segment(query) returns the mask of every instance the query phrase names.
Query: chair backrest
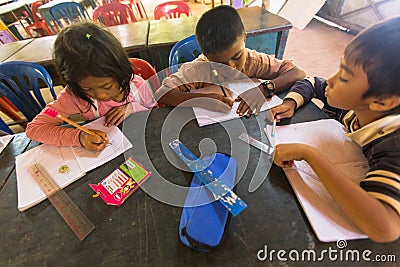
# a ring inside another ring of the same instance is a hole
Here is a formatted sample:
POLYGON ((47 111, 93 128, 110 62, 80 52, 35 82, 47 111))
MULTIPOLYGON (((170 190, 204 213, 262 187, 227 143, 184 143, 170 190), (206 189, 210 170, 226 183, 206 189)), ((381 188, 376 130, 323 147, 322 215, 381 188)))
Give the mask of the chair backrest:
POLYGON ((40 22, 43 21, 43 18, 39 17, 38 14, 37 10, 42 4, 43 6, 43 2, 40 0, 38 1, 37 1, 33 3, 32 2, 31 9, 32 17, 34 21, 34 23, 40 22))
POLYGON ((149 19, 146 11, 141 1, 139 0, 130 0, 130 5, 134 14, 140 16, 141 19, 145 19, 147 20, 149 19))
POLYGON ((57 23, 60 28, 63 28, 63 23, 62 25, 61 19, 65 21, 66 24, 69 24, 81 21, 88 18, 83 8, 78 3, 74 2, 65 2, 57 4, 50 8, 50 13, 53 18, 57 23))
POLYGON ((154 17, 157 21, 158 20, 163 17, 167 19, 176 18, 180 18, 181 14, 185 14, 186 16, 190 16, 193 14, 192 13, 189 6, 186 2, 180 1, 170 1, 168 2, 162 3, 156 6, 154 10, 154 17))
POLYGON ((155 91, 160 87, 160 83, 155 69, 151 64, 144 60, 139 58, 129 58, 130 61, 134 72, 137 75, 141 76, 143 79, 148 80, 150 84, 154 91, 155 91))
POLYGON ((49 88, 53 99, 57 99, 53 86, 52 80, 49 74, 45 68, 38 64, 29 62, 18 61, 0 62, 0 94, 8 98, 24 115, 29 122, 47 105, 43 98, 39 82, 43 82, 45 86, 49 88))
MULTIPOLYGON (((146 19, 147 20, 149 19, 146 11, 141 1, 139 0, 129 0, 129 7, 130 6, 136 19, 139 17, 142 19, 146 19)), ((121 1, 119 0, 102 0, 102 5, 104 5, 108 3, 116 2, 121 3, 121 1)), ((123 1, 123 5, 124 4, 128 5, 126 2, 128 1, 123 1)))
POLYGON ((2 131, 9 134, 14 134, 13 132, 3 120, 4 119, 0 118, 0 131, 2 131))
POLYGON ((93 21, 98 21, 108 27, 117 25, 126 24, 137 21, 130 7, 126 5, 116 2, 105 4, 96 8, 93 13, 93 21))
POLYGON ((185 38, 176 43, 172 48, 169 55, 169 61, 170 73, 174 73, 178 71, 178 66, 176 65, 186 62, 192 61, 196 58, 202 53, 201 48, 200 48, 195 35, 191 35, 191 36, 185 38))

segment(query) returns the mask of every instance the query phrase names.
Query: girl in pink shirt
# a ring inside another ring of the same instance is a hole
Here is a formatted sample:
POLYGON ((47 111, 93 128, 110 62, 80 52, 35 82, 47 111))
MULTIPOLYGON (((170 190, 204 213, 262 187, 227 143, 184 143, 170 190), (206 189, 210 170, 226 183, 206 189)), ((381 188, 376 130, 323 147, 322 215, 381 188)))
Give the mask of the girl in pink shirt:
MULTIPOLYGON (((66 117, 75 114, 79 114, 86 120, 92 120, 105 115, 105 126, 118 125, 132 113, 153 108, 156 104, 152 91, 142 78, 134 74, 128 57, 117 38, 106 29, 90 22, 82 22, 70 26, 62 30, 57 37, 54 44, 53 56, 55 60, 57 70, 61 73, 67 85, 60 93, 57 100, 47 105, 66 117)), ((74 128, 61 127, 61 120, 47 116, 42 111, 27 125, 26 134, 30 139, 47 144, 59 146, 81 146, 89 150, 102 151, 106 145, 107 139, 105 132, 93 130, 98 136, 93 136, 74 128)))

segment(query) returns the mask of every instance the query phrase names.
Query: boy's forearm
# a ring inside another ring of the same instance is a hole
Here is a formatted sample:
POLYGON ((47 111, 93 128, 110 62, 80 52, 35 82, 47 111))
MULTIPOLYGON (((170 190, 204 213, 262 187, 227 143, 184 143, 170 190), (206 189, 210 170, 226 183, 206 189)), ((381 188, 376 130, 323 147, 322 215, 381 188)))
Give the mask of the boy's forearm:
POLYGON ((316 90, 325 90, 321 88, 315 88, 315 85, 314 78, 305 78, 294 83, 294 84, 287 95, 286 95, 285 99, 288 98, 293 99, 296 103, 297 104, 296 109, 300 107, 302 105, 307 103, 311 101, 311 100, 316 94, 316 90))
POLYGON ((174 88, 175 89, 170 89, 161 96, 160 97, 158 101, 159 102, 163 104, 174 106, 179 106, 177 105, 184 106, 189 106, 191 107, 195 105, 191 105, 192 101, 188 101, 195 98, 202 97, 202 96, 203 95, 189 92, 183 92, 179 90, 174 88))
POLYGON ((306 72, 301 68, 296 66, 292 69, 284 73, 279 74, 276 78, 270 80, 275 84, 275 88, 276 92, 280 92, 284 91, 288 89, 297 81, 302 79, 306 77, 306 72))
POLYGON ((395 240, 399 238, 400 230, 400 216, 394 210, 373 197, 364 190, 357 184, 353 182, 347 174, 343 173, 334 165, 326 161, 323 155, 318 155, 316 151, 306 152, 305 160, 309 163, 328 191, 348 218, 373 240, 379 242, 387 242, 395 240))

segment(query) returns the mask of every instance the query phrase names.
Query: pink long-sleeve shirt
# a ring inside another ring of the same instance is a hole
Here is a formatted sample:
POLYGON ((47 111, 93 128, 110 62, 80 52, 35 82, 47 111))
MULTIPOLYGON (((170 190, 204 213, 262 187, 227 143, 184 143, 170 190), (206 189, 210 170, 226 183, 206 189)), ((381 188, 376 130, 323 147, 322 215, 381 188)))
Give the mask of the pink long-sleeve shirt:
MULTIPOLYGON (((151 88, 148 85, 140 76, 134 74, 134 78, 130 82, 131 89, 126 101, 116 102, 112 100, 108 101, 97 101, 97 110, 89 106, 88 102, 74 95, 68 87, 63 89, 56 100, 46 105, 56 110, 63 116, 68 117, 73 114, 80 114, 86 120, 92 120, 102 116, 106 115, 108 111, 115 107, 123 105, 129 102, 132 106, 133 112, 147 110, 153 108, 156 104, 151 88)), ((79 139, 80 130, 75 128, 60 127, 62 121, 57 118, 53 118, 44 114, 42 110, 27 126, 26 131, 26 136, 33 140, 47 144, 58 146, 81 146, 79 139)))

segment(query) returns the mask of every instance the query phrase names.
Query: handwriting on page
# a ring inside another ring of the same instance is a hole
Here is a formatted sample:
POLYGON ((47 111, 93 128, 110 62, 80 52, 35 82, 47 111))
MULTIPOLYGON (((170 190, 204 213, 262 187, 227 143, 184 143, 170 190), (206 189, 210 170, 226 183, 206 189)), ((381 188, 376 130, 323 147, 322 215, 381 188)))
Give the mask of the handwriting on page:
POLYGON ((81 147, 74 147, 73 151, 78 161, 79 165, 84 172, 91 170, 107 162, 112 159, 121 154, 128 149, 132 147, 132 145, 129 141, 119 129, 118 127, 114 126, 108 127, 104 126, 104 117, 85 125, 86 128, 100 130, 106 133, 110 143, 106 147, 103 151, 97 152, 93 151, 89 151, 81 147))
MULTIPOLYGON (((240 102, 235 102, 232 107, 231 111, 228 113, 217 112, 197 107, 193 107, 193 110, 197 120, 200 127, 220 122, 226 121, 240 117, 236 112, 236 111, 239 106, 240 102)), ((282 98, 281 100, 278 96, 274 96, 262 105, 261 111, 264 111, 278 105, 282 103, 282 98)), ((232 97, 236 99, 236 96, 232 97)))
MULTIPOLYGON (((335 241, 341 239, 358 239, 366 237, 347 217, 339 207, 308 163, 304 161, 295 161, 294 165, 290 168, 285 168, 284 171, 316 234, 321 241, 328 242, 335 241)), ((282 126, 277 127, 276 143, 301 143, 310 145, 317 148, 321 153, 321 157, 332 163, 344 173, 349 174, 350 179, 356 183, 363 179, 369 167, 360 147, 345 135, 343 125, 334 120, 330 119, 282 126)))

